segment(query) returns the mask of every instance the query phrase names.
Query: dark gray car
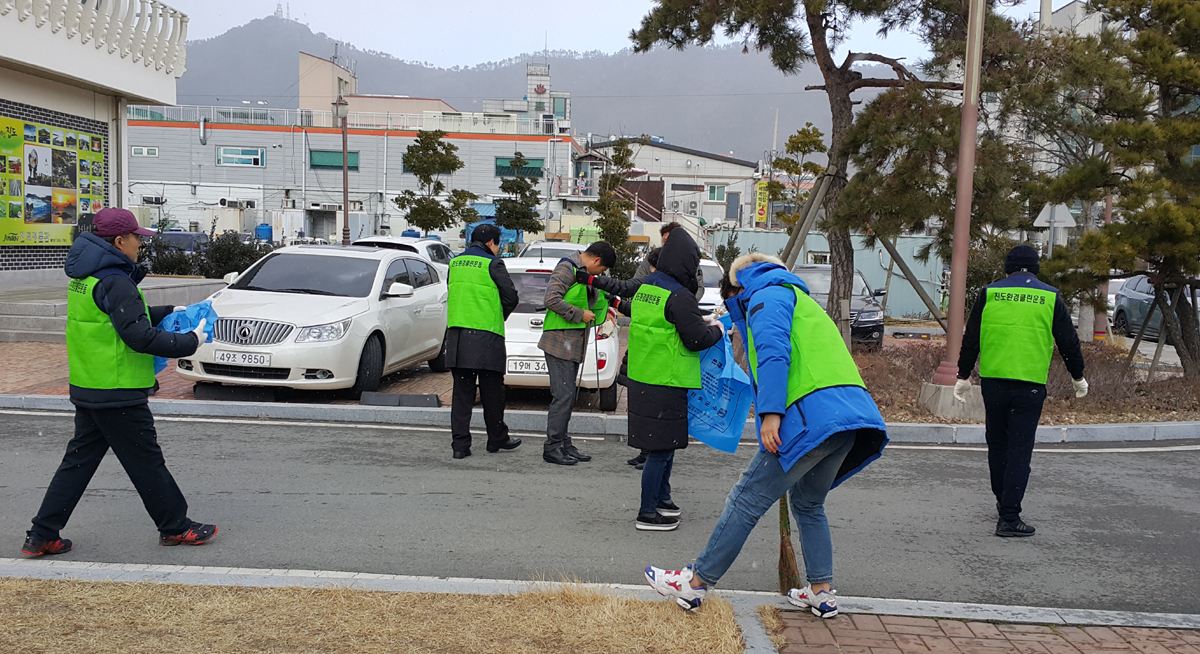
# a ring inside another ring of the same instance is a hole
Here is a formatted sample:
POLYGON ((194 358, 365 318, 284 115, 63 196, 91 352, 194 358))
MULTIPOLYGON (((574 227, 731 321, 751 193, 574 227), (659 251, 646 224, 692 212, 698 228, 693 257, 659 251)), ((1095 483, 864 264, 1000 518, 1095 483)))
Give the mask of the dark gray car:
MULTIPOLYGON (((872 290, 861 273, 855 269, 850 303, 851 337, 853 343, 861 343, 876 349, 881 346, 884 333, 884 318, 882 308, 876 298, 882 297, 886 292, 882 289, 872 290)), ((814 264, 796 264, 791 271, 801 278, 808 287, 810 296, 824 308, 828 309, 829 293, 831 282, 831 266, 814 264)))
MULTIPOLYGON (((1137 275, 1128 279, 1117 293, 1114 305, 1113 324, 1113 332, 1131 336, 1136 336, 1151 309, 1154 298, 1154 286, 1146 275, 1137 275)), ((1162 325, 1162 313, 1156 310, 1145 327, 1145 338, 1153 340, 1158 338, 1162 325)))

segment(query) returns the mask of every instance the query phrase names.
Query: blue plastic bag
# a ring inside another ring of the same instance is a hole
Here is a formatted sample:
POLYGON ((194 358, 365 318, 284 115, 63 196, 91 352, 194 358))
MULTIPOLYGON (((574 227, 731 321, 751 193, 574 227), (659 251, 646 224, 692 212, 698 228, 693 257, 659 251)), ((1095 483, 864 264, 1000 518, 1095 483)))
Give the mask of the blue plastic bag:
POLYGON ((729 453, 735 452, 744 430, 754 395, 749 377, 735 362, 732 352, 730 339, 727 334, 721 342, 701 352, 702 388, 689 390, 688 422, 690 435, 710 447, 729 453))
MULTIPOLYGON (((193 331, 202 319, 207 321, 204 330, 206 337, 205 342, 211 342, 215 323, 218 317, 210 301, 206 300, 186 307, 183 311, 177 310, 167 315, 158 325, 158 329, 175 333, 185 333, 193 331)), ((166 368, 168 359, 155 356, 154 361, 156 375, 166 368)))

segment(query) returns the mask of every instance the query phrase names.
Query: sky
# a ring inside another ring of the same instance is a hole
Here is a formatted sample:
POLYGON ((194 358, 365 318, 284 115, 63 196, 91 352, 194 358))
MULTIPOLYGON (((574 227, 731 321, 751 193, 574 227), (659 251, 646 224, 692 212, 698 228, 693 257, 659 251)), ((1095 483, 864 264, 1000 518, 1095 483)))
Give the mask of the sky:
MULTIPOLYGON (((628 34, 655 3, 650 0, 580 0, 516 4, 482 0, 422 0, 345 0, 329 1, 297 0, 283 5, 292 18, 308 25, 312 30, 352 44, 361 49, 382 51, 404 60, 429 63, 439 67, 470 66, 539 51, 548 46, 550 50, 598 51, 610 53, 629 47, 628 34)), ((275 12, 278 4, 275 0, 167 0, 168 4, 189 15, 189 40, 211 38, 229 29, 275 12)), ((856 24, 841 51, 869 51, 914 62, 927 54, 926 48, 913 36, 903 32, 880 41, 875 24, 856 24)), ((1004 12, 1009 15, 1023 18, 1038 11, 1037 0, 1029 0, 1004 12)), ((1070 0, 1054 0, 1056 9, 1070 0)))

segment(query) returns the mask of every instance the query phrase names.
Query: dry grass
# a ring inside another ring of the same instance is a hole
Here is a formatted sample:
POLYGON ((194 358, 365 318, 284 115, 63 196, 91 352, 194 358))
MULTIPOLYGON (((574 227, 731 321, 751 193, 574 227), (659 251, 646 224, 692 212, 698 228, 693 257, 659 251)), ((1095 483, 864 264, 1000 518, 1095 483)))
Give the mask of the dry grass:
POLYGON ((487 653, 526 654, 556 652, 576 654, 699 652, 730 654, 743 652, 741 634, 729 604, 711 596, 701 611, 687 614, 670 601, 642 601, 576 588, 509 595, 473 595, 371 592, 338 588, 253 588, 172 585, 148 583, 86 582, 2 578, 0 588, 0 653, 71 652, 138 654, 176 651, 258 653, 487 653))
POLYGON ((767 604, 763 604, 758 607, 757 611, 763 624, 767 630, 772 643, 776 649, 781 651, 787 643, 787 639, 783 634, 784 625, 782 621, 779 608, 767 604))
MULTIPOLYGON (((1156 376, 1156 382, 1143 383, 1144 374, 1137 371, 1123 379, 1124 362, 1128 352, 1116 346, 1085 344, 1083 348, 1087 378, 1090 386, 1088 398, 1075 399, 1069 376, 1060 357, 1056 353, 1051 367, 1047 387, 1048 395, 1040 423, 1053 425, 1195 420, 1200 420, 1200 380, 1186 380, 1179 376, 1167 377, 1156 376)), ((856 353, 855 357, 865 382, 886 420, 900 422, 955 422, 934 416, 916 403, 921 384, 931 378, 944 353, 944 340, 933 341, 904 341, 889 343, 879 353, 856 353)))

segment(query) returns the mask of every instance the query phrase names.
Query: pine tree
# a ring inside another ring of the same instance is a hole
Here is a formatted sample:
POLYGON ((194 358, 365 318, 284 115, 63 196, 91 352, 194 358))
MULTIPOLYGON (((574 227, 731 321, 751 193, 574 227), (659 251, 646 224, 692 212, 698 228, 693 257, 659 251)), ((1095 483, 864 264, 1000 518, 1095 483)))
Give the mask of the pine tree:
POLYGON ((418 132, 417 140, 408 146, 403 157, 403 163, 418 179, 418 191, 406 190, 393 200, 399 209, 407 212, 406 219, 409 224, 426 232, 454 227, 461 222, 470 222, 478 219, 478 213, 471 205, 478 197, 474 194, 462 189, 447 189, 446 183, 441 180, 442 176, 451 176, 463 167, 465 163, 455 154, 458 146, 442 140, 447 133, 440 130, 418 132))

